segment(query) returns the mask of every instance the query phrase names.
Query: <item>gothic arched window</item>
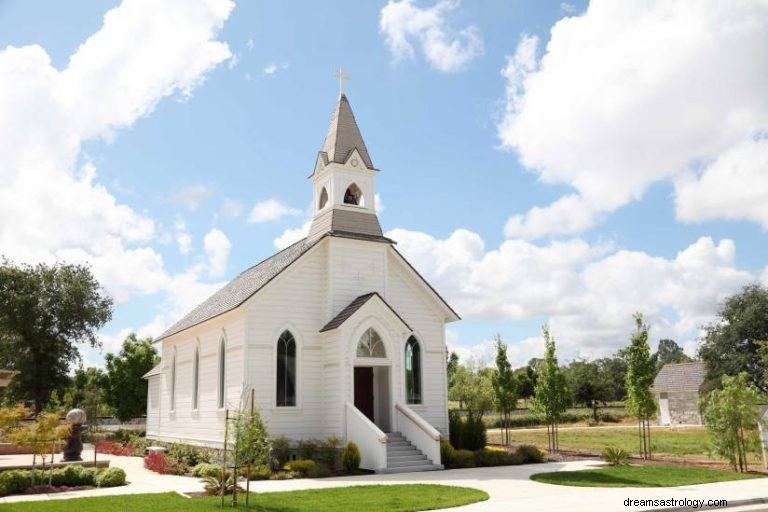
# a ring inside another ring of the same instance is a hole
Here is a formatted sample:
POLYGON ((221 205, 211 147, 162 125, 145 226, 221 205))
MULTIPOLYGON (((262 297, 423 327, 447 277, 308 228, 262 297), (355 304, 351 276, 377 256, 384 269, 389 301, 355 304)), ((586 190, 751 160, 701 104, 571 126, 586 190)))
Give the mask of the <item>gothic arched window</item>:
POLYGON ((327 191, 325 187, 323 187, 321 192, 320 195, 318 205, 318 210, 322 210, 327 204, 329 199, 327 191))
POLYGON ((286 330, 280 336, 277 342, 277 366, 276 405, 281 407, 286 406, 296 406, 296 342, 292 334, 286 330))
POLYGON ((422 401, 421 388, 421 360, 420 347, 418 342, 414 336, 410 336, 405 345, 405 366, 406 388, 406 400, 408 404, 420 404, 422 401))
POLYGON ((176 396, 176 358, 177 352, 176 347, 173 347, 172 359, 171 366, 171 371, 170 394, 170 410, 175 412, 176 396))
POLYGON ((199 347, 195 347, 193 362, 193 377, 192 400, 192 409, 197 411, 199 403, 199 347))
POLYGON ((373 329, 369 327, 362 336, 359 341, 356 352, 357 357, 378 358, 386 358, 386 353, 383 341, 378 333, 373 329))
POLYGON ((218 395, 217 404, 219 409, 224 408, 226 389, 226 344, 225 339, 223 336, 220 341, 219 352, 218 381, 218 395))
POLYGON ((361 189, 353 182, 347 189, 344 195, 344 204, 363 206, 363 195, 361 189))

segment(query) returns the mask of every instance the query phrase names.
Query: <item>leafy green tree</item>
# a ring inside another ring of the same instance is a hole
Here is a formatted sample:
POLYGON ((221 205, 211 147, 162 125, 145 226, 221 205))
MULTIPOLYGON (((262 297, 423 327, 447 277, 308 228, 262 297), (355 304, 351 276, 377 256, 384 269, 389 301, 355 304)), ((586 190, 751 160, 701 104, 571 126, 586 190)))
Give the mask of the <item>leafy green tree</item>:
MULTIPOLYGON (((528 365, 515 369, 514 373, 516 382, 517 381, 519 398, 529 399, 533 396, 536 379, 536 371, 530 362, 528 365)), ((530 361, 541 361, 536 359, 530 361)))
POLYGON ((759 352, 761 341, 768 340, 768 289, 756 284, 745 286, 739 293, 728 298, 718 314, 718 318, 706 328, 699 350, 699 357, 706 363, 707 369, 706 387, 710 389, 717 387, 721 382, 721 375, 735 375, 746 371, 750 383, 764 393, 768 392, 768 383, 764 377, 765 368, 759 352))
POLYGON ((585 406, 591 408, 594 421, 599 421, 598 409, 601 404, 605 405, 609 398, 610 389, 607 384, 605 377, 602 373, 600 365, 596 361, 576 360, 569 365, 566 371, 569 389, 573 395, 574 402, 585 406))
POLYGON ((621 351, 627 363, 626 383, 627 393, 627 412, 638 420, 638 429, 640 452, 641 458, 651 458, 650 421, 656 414, 656 400, 650 390, 656 374, 655 362, 650 354, 650 348, 648 344, 648 326, 644 324, 642 314, 635 313, 636 332, 632 334, 630 345, 621 351))
POLYGON ((605 396, 607 401, 624 401, 626 398, 626 381, 627 363, 622 357, 614 356, 612 357, 605 357, 597 360, 596 362, 599 368, 599 372, 602 383, 605 390, 605 396))
POLYGON ((653 357, 655 361, 657 372, 666 364, 686 363, 693 361, 690 357, 684 353, 683 348, 679 346, 676 342, 670 339, 660 339, 657 350, 653 357))
POLYGON ((515 409, 517 400, 517 388, 513 370, 507 356, 507 345, 502 341, 501 336, 497 334, 495 338, 496 354, 496 370, 492 376, 492 386, 495 396, 498 408, 502 415, 502 444, 509 444, 509 426, 508 422, 510 412, 515 409))
POLYGON ((763 366, 764 370, 763 377, 763 381, 766 388, 768 388, 768 340, 765 340, 760 343, 759 353, 763 366))
POLYGON ((456 371, 460 364, 459 357, 457 353, 452 350, 447 356, 446 366, 448 387, 450 390, 456 371))
POLYGON ((106 396, 107 403, 113 408, 118 419, 124 421, 146 414, 148 382, 142 377, 158 363, 158 353, 153 346, 151 338, 138 339, 135 333, 131 333, 126 338, 118 355, 110 354, 105 355, 106 367, 106 376, 108 392, 106 396))
POLYGON ((549 450, 556 453, 559 449, 558 436, 558 424, 567 407, 568 401, 568 392, 565 377, 557 362, 555 339, 550 335, 549 326, 543 325, 542 330, 545 343, 545 356, 537 370, 537 378, 534 390, 534 395, 531 401, 531 409, 544 418, 547 423, 549 450))
POLYGON ((0 366, 20 371, 10 385, 15 396, 33 401, 37 413, 44 408, 53 390, 65 388, 69 382, 68 375, 71 365, 80 360, 79 344, 100 347, 96 333, 112 316, 112 299, 105 295, 89 269, 85 266, 62 264, 17 265, 3 259, 0 265, 0 366))
MULTIPOLYGON (((250 469, 254 467, 269 467, 271 460, 271 444, 268 438, 266 427, 258 410, 254 408, 252 411, 241 410, 236 413, 233 419, 233 438, 232 448, 233 464, 235 468, 234 477, 235 483, 240 472, 244 469, 250 469)), ((233 490, 233 506, 237 505, 237 486, 233 490)), ((249 501, 249 492, 245 496, 247 506, 249 501)))
POLYGON ((704 411, 704 420, 716 452, 721 456, 729 460, 734 470, 743 472, 747 470, 747 454, 751 452, 756 453, 760 450, 755 431, 759 414, 760 393, 749 383, 749 376, 744 371, 736 377, 722 376, 722 388, 713 390, 701 400, 704 411))

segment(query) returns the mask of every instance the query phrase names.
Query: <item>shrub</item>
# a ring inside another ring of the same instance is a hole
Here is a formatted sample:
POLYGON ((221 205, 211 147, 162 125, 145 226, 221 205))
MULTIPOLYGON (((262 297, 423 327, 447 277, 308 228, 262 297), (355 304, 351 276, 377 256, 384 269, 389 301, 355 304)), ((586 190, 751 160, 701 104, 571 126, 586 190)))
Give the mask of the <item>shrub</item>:
POLYGON ((87 468, 77 465, 71 465, 54 470, 51 479, 52 485, 57 486, 68 486, 95 485, 96 476, 98 470, 95 468, 87 468))
POLYGON ((291 440, 286 437, 282 436, 271 440, 272 446, 272 456, 276 463, 276 467, 283 467, 290 459, 292 449, 291 446, 291 440))
POLYGON ((305 460, 315 460, 318 449, 318 442, 312 439, 298 441, 297 449, 298 455, 300 459, 305 460))
POLYGON ((452 445, 446 441, 442 441, 441 444, 441 460, 442 464, 446 467, 452 467, 456 457, 456 451, 452 445))
POLYGON ((219 466, 205 462, 201 462, 194 467, 191 472, 192 476, 198 477, 215 476, 220 470, 219 466))
POLYGON ((469 450, 480 450, 486 447, 487 441, 486 425, 479 416, 471 414, 465 420, 461 437, 461 443, 458 448, 469 450))
POLYGON ((213 463, 214 454, 212 450, 205 448, 186 444, 174 443, 167 446, 167 452, 168 456, 179 461, 188 467, 193 467, 202 462, 213 463))
POLYGON ((341 443, 342 443, 340 439, 335 437, 329 437, 325 442, 321 443, 318 448, 317 458, 317 462, 333 470, 339 467, 339 458, 341 443))
POLYGON ((451 409, 453 410, 449 410, 449 437, 450 445, 454 447, 460 447, 464 423, 461 418, 459 411, 451 409))
POLYGON ((359 449, 354 442, 349 442, 344 449, 341 458, 343 468, 346 473, 354 473, 358 471, 361 461, 361 457, 359 449))
POLYGON ((454 468, 468 468, 475 467, 475 453, 472 451, 463 449, 455 450, 454 468))
POLYGON ((148 440, 144 437, 135 436, 131 436, 129 439, 127 444, 133 446, 135 451, 134 455, 138 456, 142 456, 144 455, 149 444, 148 440))
POLYGON ((602 450, 601 457, 609 466, 623 466, 629 464, 629 453, 623 449, 614 447, 607 447, 602 450))
POLYGON ((248 476, 249 480, 268 480, 272 473, 269 467, 265 466, 256 466, 251 468, 250 474, 248 476))
POLYGON ((223 487, 225 494, 231 494, 235 487, 236 483, 232 473, 229 471, 222 471, 220 468, 215 475, 207 476, 201 480, 205 484, 204 489, 207 495, 219 495, 223 487))
POLYGON ((32 481, 31 479, 32 471, 14 470, 0 472, 0 495, 17 494, 22 492, 31 485, 32 481))
POLYGON ((131 456, 135 455, 136 451, 135 447, 134 447, 129 444, 122 444, 122 443, 105 440, 99 442, 96 446, 97 453, 122 456, 131 456))
POLYGON ((517 453, 512 454, 502 449, 486 448, 475 452, 475 465, 481 467, 515 465, 523 464, 523 459, 521 455, 517 453))
POLYGON ((121 486, 126 484, 126 474, 123 469, 116 467, 109 467, 97 474, 95 480, 95 485, 98 487, 112 487, 121 486))
POLYGON ((272 473, 270 477, 268 478, 271 480, 285 480, 294 478, 294 474, 290 472, 284 471, 277 471, 279 472, 272 473))
POLYGON ((144 467, 148 470, 162 474, 182 475, 186 473, 186 467, 183 462, 171 456, 160 453, 149 453, 144 459, 144 467))
POLYGON ((316 462, 312 460, 300 459, 299 460, 289 461, 284 467, 285 470, 293 472, 298 474, 301 476, 307 476, 307 473, 315 469, 317 466, 316 462))
POLYGON ((538 447, 531 445, 521 445, 516 449, 516 454, 520 456, 522 460, 522 463, 540 463, 544 461, 544 453, 538 447))

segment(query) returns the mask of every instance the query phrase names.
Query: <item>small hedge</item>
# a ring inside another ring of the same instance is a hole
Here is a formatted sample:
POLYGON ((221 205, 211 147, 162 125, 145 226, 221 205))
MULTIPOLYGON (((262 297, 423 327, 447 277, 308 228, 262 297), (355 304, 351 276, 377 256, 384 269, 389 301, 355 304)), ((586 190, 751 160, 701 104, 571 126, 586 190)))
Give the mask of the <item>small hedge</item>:
POLYGON ((486 426, 481 416, 470 414, 465 418, 462 418, 458 411, 452 409, 449 413, 449 422, 450 442, 455 448, 475 451, 483 449, 487 443, 487 437, 486 426))
POLYGON ((121 468, 107 468, 103 469, 87 468, 77 465, 71 465, 62 468, 54 469, 52 473, 48 470, 10 470, 0 472, 0 496, 22 493, 33 485, 47 485, 50 477, 51 484, 56 487, 65 486, 69 487, 86 486, 112 487, 126 485, 126 474, 121 468))
POLYGON ((445 467, 450 469, 515 465, 544 462, 544 453, 536 447, 531 445, 520 445, 515 452, 511 453, 502 448, 492 447, 474 451, 461 449, 456 451, 448 442, 442 442, 441 447, 441 462, 445 467))
POLYGON ((287 471, 292 472, 301 477, 318 478, 330 476, 331 472, 327 467, 322 464, 318 464, 313 460, 301 459, 299 460, 291 461, 286 464, 284 468, 287 471))
POLYGON ((358 446, 353 442, 349 442, 344 449, 342 453, 341 460, 343 469, 348 473, 352 474, 358 471, 361 461, 361 456, 358 446))
POLYGON ((197 477, 205 477, 214 476, 218 475, 220 471, 220 467, 216 465, 204 462, 201 462, 195 466, 192 470, 192 476, 197 477))

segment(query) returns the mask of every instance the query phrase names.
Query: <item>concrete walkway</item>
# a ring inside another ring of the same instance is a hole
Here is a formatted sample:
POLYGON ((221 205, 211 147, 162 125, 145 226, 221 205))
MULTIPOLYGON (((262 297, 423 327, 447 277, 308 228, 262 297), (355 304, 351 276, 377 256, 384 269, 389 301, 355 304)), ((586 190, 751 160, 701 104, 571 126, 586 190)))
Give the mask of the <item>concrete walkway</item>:
MULTIPOLYGON (((371 475, 317 479, 302 479, 279 481, 253 481, 250 488, 254 492, 272 492, 360 485, 426 483, 471 487, 483 490, 489 494, 490 500, 457 509, 464 511, 529 511, 533 512, 566 509, 577 512, 587 512, 652 509, 660 507, 625 507, 625 499, 676 499, 703 500, 726 499, 730 501, 768 497, 768 480, 760 479, 661 489, 615 488, 585 488, 558 486, 538 483, 530 480, 532 474, 543 472, 584 469, 601 465, 596 461, 573 461, 569 462, 486 468, 480 468, 391 475, 371 475)), ((13 496, 0 499, 0 503, 126 494, 171 492, 198 492, 203 487, 197 478, 159 475, 144 469, 142 458, 103 456, 111 460, 111 466, 123 468, 127 473, 129 485, 121 487, 45 495, 13 496)))

